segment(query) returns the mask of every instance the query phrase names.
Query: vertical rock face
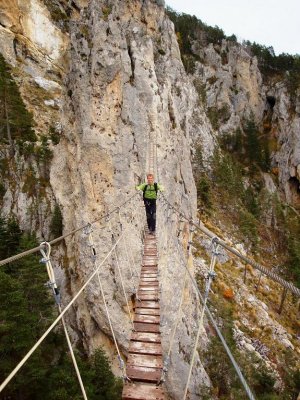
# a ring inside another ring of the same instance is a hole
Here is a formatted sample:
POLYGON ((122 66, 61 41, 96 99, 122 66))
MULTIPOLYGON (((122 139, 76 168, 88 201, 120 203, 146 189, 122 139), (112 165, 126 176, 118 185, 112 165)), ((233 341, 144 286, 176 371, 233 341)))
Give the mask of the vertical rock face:
POLYGON ((6 192, 3 198, 2 207, 2 216, 16 215, 23 230, 35 230, 39 236, 44 235, 48 238, 49 230, 49 224, 55 200, 51 189, 48 183, 49 167, 39 165, 35 156, 42 144, 40 140, 41 136, 49 137, 49 146, 52 147, 49 135, 50 128, 59 132, 60 122, 59 108, 60 104, 62 79, 66 65, 65 52, 68 46, 68 36, 56 27, 45 4, 37 0, 27 0, 20 2, 13 0, 0 1, 0 51, 7 63, 12 66, 12 74, 17 83, 24 102, 28 110, 34 115, 34 129, 39 139, 35 144, 33 154, 26 157, 16 152, 14 158, 9 157, 9 153, 6 147, 2 142, 1 156, 8 164, 8 172, 3 179, 6 192), (42 180, 45 184, 42 189, 39 184, 42 180), (30 191, 28 185, 29 179, 31 183, 30 191))
MULTIPOLYGON (((177 204, 190 218, 196 214, 196 193, 190 160, 190 142, 196 135, 207 144, 206 153, 210 153, 213 147, 213 141, 206 122, 197 133, 197 120, 201 117, 205 119, 198 108, 197 95, 184 70, 172 24, 165 16, 164 7, 152 1, 139 1, 103 2, 91 1, 78 20, 72 23, 70 34, 70 71, 67 77, 63 121, 63 136, 57 148, 51 169, 51 184, 63 211, 65 232, 94 219, 100 214, 121 203, 133 193, 135 184, 143 180, 149 166, 148 154, 150 140, 157 145, 157 165, 156 178, 165 186, 165 194, 172 204, 177 204)), ((85 346, 90 349, 104 342, 103 333, 110 333, 96 280, 91 285, 76 312, 77 328, 81 333, 85 346)), ((169 375, 168 388, 175 398, 180 398, 183 390, 182 374, 187 372, 196 315, 195 298, 188 287, 184 306, 190 309, 188 316, 178 329, 179 347, 172 357, 172 368, 169 375)), ((116 256, 103 267, 101 274, 117 338, 125 352, 130 328, 128 316, 125 311, 116 270, 116 256)), ((174 300, 174 291, 180 293, 182 281, 175 282, 173 277, 184 275, 182 263, 165 257, 160 266, 163 271, 161 285, 166 350, 177 304, 174 300)), ((80 284, 91 271, 92 265, 87 256, 86 244, 84 239, 67 240, 68 263, 71 274, 71 292, 75 293, 80 284)), ((176 216, 171 216, 167 221, 160 208, 158 222, 159 238, 174 237, 179 227, 176 216)), ((96 249, 101 249, 99 253, 105 255, 118 231, 115 227, 94 234, 96 249)), ((138 263, 141 246, 139 231, 131 229, 126 236, 136 263, 138 263)), ((209 384, 200 362, 195 370, 191 393, 199 383, 209 384)), ((126 260, 124 247, 118 249, 118 259, 126 260)), ((134 208, 142 207, 140 199, 128 208, 134 213, 134 208)), ((131 281, 125 278, 125 286, 130 289, 131 281)))
MULTIPOLYGON (((166 17, 162 1, 138 0, 107 1, 101 0, 63 2, 28 0, 20 2, 10 0, 1 5, 0 24, 0 51, 13 67, 25 102, 34 115, 36 132, 41 136, 52 126, 60 126, 60 143, 52 147, 54 156, 51 165, 50 184, 44 199, 31 199, 22 191, 24 186, 21 173, 15 175, 16 187, 9 187, 4 198, 4 214, 12 212, 18 216, 24 229, 36 228, 40 233, 42 224, 48 225, 55 198, 61 207, 65 233, 96 219, 134 194, 134 185, 143 180, 150 167, 149 154, 150 141, 156 145, 156 178, 165 188, 165 196, 191 219, 196 214, 196 191, 191 168, 191 152, 195 143, 201 144, 203 160, 207 162, 214 149, 213 129, 200 103, 195 77, 205 84, 207 107, 222 110, 220 133, 232 133, 253 113, 256 122, 260 125, 268 112, 274 128, 272 132, 278 144, 273 156, 274 166, 278 166, 281 189, 290 203, 299 201, 298 189, 300 176, 299 103, 294 113, 290 114, 290 99, 283 84, 263 85, 256 58, 252 58, 242 46, 225 42, 216 49, 212 44, 205 47, 194 45, 194 50, 204 62, 198 64, 194 76, 187 75, 184 69, 172 23, 166 17), (56 3, 67 9, 72 6, 69 34, 62 32, 46 6, 56 3), (29 218, 26 211, 30 208, 39 207, 38 216, 29 218)), ((93 235, 97 254, 96 265, 91 258, 86 235, 81 232, 66 239, 66 270, 63 278, 65 302, 76 293, 92 271, 108 253, 112 245, 120 238, 121 224, 126 233, 117 248, 101 267, 100 276, 118 342, 125 354, 131 326, 116 265, 121 261, 126 291, 133 295, 134 284, 128 272, 128 258, 132 257, 132 263, 139 269, 144 210, 141 198, 135 197, 119 214, 115 213, 111 220, 95 223, 93 235)), ((188 224, 179 220, 160 198, 158 202, 158 243, 160 258, 163 347, 166 354, 184 283, 185 248, 189 237, 188 224), (177 236, 182 242, 182 246, 177 246, 177 236)), ((113 353, 110 331, 96 276, 77 302, 70 323, 87 350, 91 351, 102 343, 113 353)), ((196 327, 198 312, 195 294, 189 282, 184 291, 184 316, 180 320, 166 381, 170 395, 175 399, 182 398, 196 327)), ((194 369, 190 389, 190 399, 199 398, 200 386, 210 384, 198 358, 194 369)), ((265 179, 272 191, 276 189, 271 177, 266 174, 265 179)), ((19 162, 21 172, 28 167, 24 159, 19 162)))
POLYGON ((276 142, 276 147, 272 149, 272 165, 274 170, 278 170, 279 184, 279 189, 286 201, 292 204, 299 205, 300 200, 299 159, 299 92, 295 102, 295 111, 292 111, 293 107, 287 88, 283 81, 263 83, 262 76, 258 66, 256 57, 252 57, 246 47, 229 41, 223 40, 221 45, 212 45, 204 46, 199 42, 195 42, 193 46, 194 53, 198 55, 203 62, 198 62, 194 77, 201 80, 205 87, 207 104, 208 109, 213 108, 217 110, 219 121, 218 131, 220 135, 225 134, 233 134, 238 128, 242 128, 243 122, 253 116, 258 127, 263 130, 263 125, 267 117, 271 126, 269 134, 271 141, 276 142))

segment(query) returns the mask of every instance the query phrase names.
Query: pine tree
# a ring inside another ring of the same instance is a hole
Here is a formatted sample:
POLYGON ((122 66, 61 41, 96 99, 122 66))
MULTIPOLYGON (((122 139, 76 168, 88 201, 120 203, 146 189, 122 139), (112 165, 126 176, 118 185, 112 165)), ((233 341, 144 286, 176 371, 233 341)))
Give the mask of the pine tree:
POLYGON ((32 128, 33 124, 33 119, 32 114, 28 112, 23 102, 16 84, 12 77, 9 67, 5 61, 3 56, 0 54, 0 110, 0 133, 1 131, 0 141, 4 143, 8 143, 10 147, 10 154, 14 155, 14 141, 21 143, 25 141, 29 141, 31 142, 36 141, 36 136, 32 128))
MULTIPOLYGON (((40 256, 36 254, 32 254, 2 267, 0 271, 0 381, 2 382, 16 365, 46 330, 57 314, 53 299, 45 285, 48 280, 48 276, 44 265, 39 262, 40 256)), ((82 395, 61 327, 57 326, 42 343, 0 395, 0 399, 21 400, 82 400, 82 395)), ((90 360, 83 358, 80 354, 76 355, 88 396, 89 400, 116 400, 121 397, 122 383, 113 377, 108 360, 103 351, 99 349, 90 360)), ((22 234, 15 219, 6 220, 0 217, 0 252, 1 258, 5 258, 12 253, 15 254, 36 246, 37 242, 34 235, 22 234)))
POLYGON ((62 221, 62 216, 61 211, 58 205, 56 203, 51 221, 50 228, 51 233, 54 237, 58 237, 62 235, 63 226, 62 221))
POLYGON ((258 133, 256 125, 252 116, 246 123, 245 129, 246 135, 246 154, 248 158, 250 165, 251 170, 255 172, 255 164, 257 165, 261 165, 261 146, 258 137, 258 133))

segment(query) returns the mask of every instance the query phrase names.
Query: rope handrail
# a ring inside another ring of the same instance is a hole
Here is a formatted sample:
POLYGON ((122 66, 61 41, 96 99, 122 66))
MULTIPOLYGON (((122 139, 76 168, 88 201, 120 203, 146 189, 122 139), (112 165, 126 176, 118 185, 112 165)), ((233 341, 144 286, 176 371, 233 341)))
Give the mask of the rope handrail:
MULTIPOLYGON (((218 336, 221 341, 224 348, 237 374, 250 400, 256 400, 242 373, 239 366, 235 360, 220 330, 205 301, 200 291, 197 283, 191 273, 183 256, 179 251, 179 254, 183 265, 191 281, 206 312, 218 336)), ((179 244, 177 240, 177 245, 178 251, 179 249, 179 244)))
MULTIPOLYGON (((116 207, 104 215, 96 219, 90 223, 88 223, 64 235, 58 237, 48 242, 51 245, 55 244, 59 242, 67 237, 72 235, 86 228, 91 225, 95 224, 95 223, 108 217, 121 208, 126 204, 132 200, 138 193, 133 194, 133 195, 120 205, 116 207)), ((15 261, 26 256, 34 253, 39 251, 43 248, 40 244, 39 246, 15 255, 0 261, 0 266, 6 265, 7 263, 15 261)))
MULTIPOLYGON (((113 326, 112 321, 106 301, 105 295, 101 281, 100 276, 99 270, 98 268, 97 275, 100 291, 102 298, 106 314, 115 346, 119 363, 119 367, 122 372, 123 377, 124 381, 129 381, 126 372, 125 364, 122 358, 116 338, 113 326)), ((96 250, 93 238, 92 231, 91 229, 87 232, 88 236, 88 245, 91 250, 91 258, 93 262, 94 268, 95 270, 95 266, 98 252, 96 250)), ((125 230, 128 228, 125 228, 122 236, 125 237, 125 230)), ((137 215, 138 210, 135 210, 135 215, 137 215)), ((121 225, 121 231, 123 231, 123 225, 121 225)), ((131 319, 130 309, 129 311, 130 319, 131 319)), ((119 211, 119 217, 121 221, 120 215, 119 211)), ((129 221, 132 222, 133 218, 129 221)))
POLYGON ((27 353, 14 369, 2 383, 0 386, 0 393, 16 374, 39 346, 58 323, 63 317, 76 300, 98 272, 100 268, 109 257, 112 253, 124 235, 125 229, 111 248, 109 252, 97 267, 91 274, 90 276, 77 293, 73 298, 62 311, 60 314, 35 344, 27 353))
POLYGON ((191 218, 186 217, 182 212, 175 207, 168 201, 163 193, 160 194, 166 202, 179 216, 183 218, 205 234, 211 238, 215 238, 216 242, 217 243, 224 248, 243 260, 244 261, 260 271, 270 278, 278 283, 285 288, 289 290, 294 294, 300 298, 300 289, 293 285, 292 283, 285 280, 273 272, 269 270, 265 267, 259 264, 253 260, 243 255, 238 251, 229 245, 224 241, 217 236, 207 228, 206 228, 201 220, 199 224, 194 222, 191 218))
MULTIPOLYGON (((59 291, 56 283, 55 276, 51 260, 50 261, 51 246, 48 242, 44 242, 40 244, 46 246, 47 250, 41 249, 41 253, 43 257, 43 262, 45 263, 47 271, 49 278, 49 285, 52 289, 56 304, 57 304, 59 313, 63 312, 62 311, 59 291)), ((81 391, 83 396, 84 400, 88 400, 85 389, 77 362, 71 342, 64 317, 63 316, 62 321, 63 328, 67 342, 73 364, 81 391)))

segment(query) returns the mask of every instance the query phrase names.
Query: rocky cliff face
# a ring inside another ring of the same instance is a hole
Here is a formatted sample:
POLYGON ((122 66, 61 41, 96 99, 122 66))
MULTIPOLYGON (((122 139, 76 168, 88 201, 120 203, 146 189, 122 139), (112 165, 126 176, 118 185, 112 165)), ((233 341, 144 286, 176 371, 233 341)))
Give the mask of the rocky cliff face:
MULTIPOLYGON (((112 204, 120 204, 125 194, 131 194, 135 183, 142 181, 149 166, 148 156, 150 140, 157 144, 157 151, 158 179, 164 184, 167 197, 174 203, 181 204, 187 214, 194 215, 196 208, 196 194, 190 161, 190 148, 192 137, 196 135, 197 119, 201 113, 197 108, 197 95, 184 70, 172 25, 165 15, 163 7, 153 2, 103 2, 91 1, 79 20, 73 23, 70 32, 70 71, 67 76, 63 121, 64 133, 54 157, 51 173, 51 184, 63 210, 66 231, 91 219, 95 213, 110 209, 112 204)), ((102 342, 101 326, 107 332, 107 326, 99 312, 102 307, 99 294, 95 295, 96 289, 92 289, 85 302, 89 302, 89 311, 84 313, 78 308, 76 316, 80 331, 86 332, 86 346, 90 348, 102 342), (93 327, 91 315, 95 323, 93 327)), ((185 324, 179 328, 179 345, 184 351, 173 356, 173 367, 168 380, 168 388, 171 394, 178 397, 183 390, 182 373, 189 366, 184 360, 184 354, 190 352, 191 337, 186 331, 193 331, 195 311, 193 306, 185 324)), ((181 265, 166 258, 159 267, 164 271, 161 284, 163 289, 162 300, 164 327, 170 331, 176 307, 172 300, 175 287, 172 283, 174 275, 183 273, 181 265)), ((118 304, 112 300, 116 287, 112 280, 114 276, 105 276, 105 288, 112 305, 111 310, 118 340, 126 353, 130 327, 128 317, 123 311, 124 303, 118 294, 118 304)), ((77 276, 71 280, 72 291, 91 269, 84 255, 84 245, 67 244, 69 260, 74 253, 78 254, 74 262, 69 261, 77 276)), ((161 239, 176 232, 176 221, 160 229, 161 239)), ((138 254, 141 244, 136 232, 131 232, 128 236, 135 249, 134 255, 138 254)), ((111 232, 106 232, 103 237, 97 238, 97 247, 104 248, 111 240, 111 232)), ((200 364, 193 378, 207 383, 208 380, 200 364)), ((212 143, 209 130, 203 129, 203 139, 212 143)), ((185 302, 195 303, 190 294, 185 302)))
MULTIPOLYGON (((73 1, 71 5, 67 1, 13 0, 0 5, 0 51, 10 65, 28 109, 33 112, 36 131, 40 138, 52 128, 59 136, 59 143, 48 142, 54 156, 47 168, 51 180, 42 197, 34 197, 25 192, 22 174, 14 176, 14 186, 8 178, 3 203, 3 215, 15 213, 24 229, 33 229, 47 237, 50 218, 55 202, 59 204, 63 217, 64 233, 92 221, 132 195, 134 185, 142 180, 149 167, 149 141, 157 144, 157 178, 165 187, 165 193, 170 202, 181 207, 187 216, 195 217, 196 211, 196 190, 192 174, 191 161, 195 146, 201 145, 203 161, 207 164, 215 145, 215 133, 199 99, 199 82, 204 85, 208 107, 223 111, 219 134, 229 133, 242 125, 242 120, 253 114, 257 123, 262 124, 267 113, 272 123, 271 133, 279 144, 273 154, 273 163, 278 169, 281 190, 289 202, 296 203, 299 177, 299 104, 293 116, 289 112, 289 99, 285 87, 279 83, 271 87, 264 86, 256 61, 240 46, 224 42, 220 48, 195 46, 194 50, 204 62, 197 62, 194 76, 187 75, 184 69, 173 25, 166 16, 162 1, 73 1), (35 215, 27 212, 37 206, 35 215)), ((100 273, 118 342, 125 355, 131 327, 117 272, 117 259, 127 260, 125 246, 129 246, 135 266, 140 264, 142 217, 134 214, 144 215, 141 200, 135 199, 121 215, 123 227, 127 229, 126 240, 103 266, 100 273), (137 229, 129 229, 131 217, 137 229)), ((176 243, 171 238, 179 235, 185 244, 188 237, 188 228, 159 203, 158 225, 162 296, 163 337, 168 338, 177 308, 184 274, 176 243)), ((97 281, 93 281, 78 302, 69 321, 76 339, 90 352, 102 343, 113 356, 111 337, 97 281)), ((187 286, 184 304, 185 316, 179 326, 178 341, 172 356, 166 384, 171 397, 179 400, 183 391, 194 337, 198 312, 193 289, 187 286)), ((66 247, 57 256, 64 268, 57 268, 63 288, 64 303, 74 295, 94 268, 86 235, 80 233, 66 239, 66 247)), ((111 227, 101 223, 95 225, 93 233, 97 255, 96 266, 121 234, 120 221, 117 215, 111 221, 111 227)), ((200 385, 209 385, 209 380, 198 358, 193 374, 190 398, 199 398, 200 385)), ((29 161, 16 156, 11 162, 21 170, 29 169, 29 161)), ((127 271, 124 284, 129 294, 133 295, 133 284, 127 271)), ((29 160, 38 178, 43 173, 35 160, 29 160)), ((165 353, 169 345, 167 338, 163 344, 165 353)), ((273 189, 272 178, 268 177, 269 186, 273 189)))
MULTIPOLYGON (((49 135, 49 131, 55 131, 59 133, 61 129, 60 109, 61 105, 62 82, 66 66, 66 49, 68 45, 68 35, 56 27, 47 8, 42 2, 33 1, 18 2, 14 0, 0 3, 1 12, 0 17, 0 51, 12 68, 12 74, 18 85, 20 92, 28 110, 34 115, 34 129, 39 139, 34 148, 35 155, 42 145, 41 136, 45 136, 48 146, 53 147, 49 135)), ((53 193, 47 182, 49 178, 49 167, 39 165, 34 154, 25 157, 17 152, 13 158, 9 156, 9 152, 4 145, 2 155, 8 165, 8 173, 3 178, 6 189, 2 206, 2 215, 8 216, 12 213, 17 216, 22 229, 29 230, 35 230, 41 235, 49 236, 49 224, 55 200, 53 193), (27 190, 28 179, 31 180, 33 190, 27 190), (40 185, 41 179, 45 184, 40 185)))
POLYGON ((199 79, 205 87, 207 108, 215 110, 219 115, 219 125, 217 130, 219 135, 232 134, 238 129, 243 129, 243 122, 253 116, 256 123, 260 130, 265 132, 273 143, 271 153, 273 173, 278 174, 279 181, 278 190, 284 200, 291 204, 298 205, 300 200, 299 181, 299 161, 300 157, 299 148, 299 95, 296 99, 294 112, 290 94, 282 79, 271 79, 264 82, 257 62, 257 58, 250 55, 248 48, 233 42, 223 40, 221 45, 204 45, 199 41, 195 41, 193 48, 194 53, 199 56, 200 62, 196 62, 196 70, 194 74, 194 79, 199 79))
MULTIPOLYGON (((41 205, 54 200, 61 206, 65 233, 90 221, 123 201, 125 195, 132 194, 134 185, 142 180, 149 167, 149 140, 157 144, 157 178, 164 184, 167 196, 172 203, 180 204, 187 215, 194 216, 196 211, 196 194, 190 159, 192 140, 202 141, 205 149, 204 157, 208 158, 214 146, 209 122, 198 104, 198 96, 184 70, 172 24, 165 15, 163 5, 153 1, 110 2, 91 1, 87 4, 77 4, 73 13, 68 34, 61 30, 46 6, 37 0, 32 0, 20 5, 16 2, 4 8, 1 23, 1 51, 9 63, 18 68, 15 75, 28 108, 34 113, 37 134, 55 123, 59 126, 60 142, 53 148, 53 157, 50 167, 50 185, 48 193, 41 205), (41 101, 37 102, 34 96, 42 90, 41 101), (204 122, 199 130, 198 123, 200 119, 204 122)), ((96 280, 91 284, 77 304, 70 324, 89 352, 102 343, 111 350, 109 328, 96 280)), ((188 369, 188 359, 193 341, 197 311, 194 294, 187 288, 185 307, 190 311, 178 331, 179 347, 173 354, 167 385, 171 395, 178 399, 184 387, 181 377, 188 369)), ((117 257, 115 253, 100 272, 118 341, 125 355, 130 331, 130 324, 116 270, 117 257)), ((60 272, 65 287, 64 302, 77 291, 94 267, 90 259, 85 236, 78 235, 66 240, 65 273, 60 272)), ((174 283, 174 276, 183 274, 182 263, 165 256, 161 262, 163 291, 162 306, 165 333, 170 332, 177 305, 173 298, 174 291, 181 291, 181 282, 174 283)), ((114 218, 112 228, 94 232, 95 245, 99 254, 98 263, 118 236, 120 227, 119 222, 114 218)), ((138 229, 126 235, 136 264, 140 263, 142 221, 135 219, 138 229)), ((160 238, 173 237, 179 228, 179 223, 174 215, 168 222, 161 212, 161 220, 167 222, 160 227, 160 238)), ((199 360, 191 386, 191 392, 197 392, 199 383, 210 384, 199 360)), ((136 208, 142 209, 140 200, 130 206, 124 218, 130 218, 136 208)), ((6 193, 5 208, 7 214, 15 208, 12 200, 6 193)), ((125 245, 118 247, 118 259, 126 259, 125 245)), ((30 206, 30 199, 25 198, 18 206, 24 211, 30 206)), ((125 285, 130 295, 133 284, 126 272, 125 285)), ((19 182, 18 194, 22 192, 22 182, 19 182)), ((65 5, 62 1, 59 5, 62 12, 65 5)), ((19 218, 24 220, 24 215, 17 212, 19 218)), ((36 222, 32 227, 42 228, 36 222)))

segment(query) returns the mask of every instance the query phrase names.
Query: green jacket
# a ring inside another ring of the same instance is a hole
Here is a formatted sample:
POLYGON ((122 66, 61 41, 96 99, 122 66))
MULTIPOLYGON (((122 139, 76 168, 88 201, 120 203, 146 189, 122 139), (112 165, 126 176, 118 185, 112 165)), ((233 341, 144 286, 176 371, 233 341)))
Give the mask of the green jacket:
MULTIPOLYGON (((148 186, 145 192, 145 198, 148 199, 156 199, 157 197, 155 189, 154 184, 152 185, 148 185, 147 183, 143 183, 141 184, 136 186, 136 189, 139 190, 143 191, 146 185, 147 186, 148 186)), ((162 186, 163 185, 161 185, 157 183, 157 188, 159 191, 163 191, 164 190, 162 186)))

